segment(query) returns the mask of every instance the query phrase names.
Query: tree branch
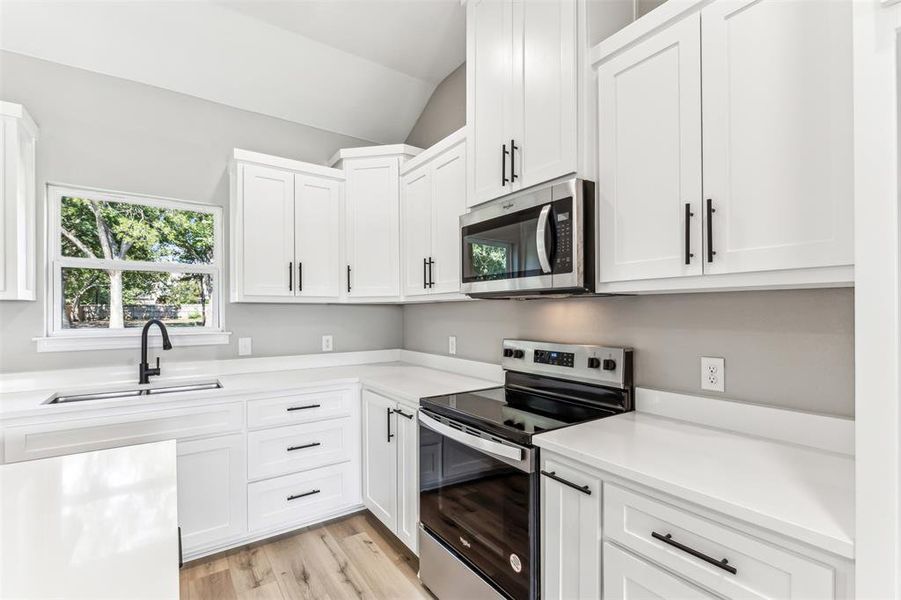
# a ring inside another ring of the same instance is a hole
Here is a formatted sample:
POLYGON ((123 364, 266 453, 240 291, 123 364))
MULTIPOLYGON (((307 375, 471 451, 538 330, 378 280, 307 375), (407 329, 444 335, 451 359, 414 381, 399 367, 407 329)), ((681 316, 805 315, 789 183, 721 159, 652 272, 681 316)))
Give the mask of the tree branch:
POLYGON ((92 258, 97 258, 96 256, 90 248, 80 240, 71 232, 64 228, 61 229, 62 234, 68 239, 80 250, 92 258))

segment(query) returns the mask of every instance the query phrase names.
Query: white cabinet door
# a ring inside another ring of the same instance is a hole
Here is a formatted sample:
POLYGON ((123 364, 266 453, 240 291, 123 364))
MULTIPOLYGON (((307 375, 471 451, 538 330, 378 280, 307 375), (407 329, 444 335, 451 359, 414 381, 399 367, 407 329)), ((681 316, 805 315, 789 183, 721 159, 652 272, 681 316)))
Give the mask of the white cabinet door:
POLYGON ((396 411, 397 437, 397 499, 398 507, 396 536, 418 556, 419 485, 418 468, 418 411, 399 404, 396 411))
POLYGON ((700 17, 695 14, 613 57, 598 68, 599 108, 599 242, 598 247, 599 281, 606 282, 702 274, 701 97, 700 17))
POLYGON ((528 187, 576 171, 578 140, 577 117, 578 113, 577 90, 577 1, 519 1, 514 6, 513 97, 514 133, 515 142, 513 176, 517 187, 528 187))
POLYGON ((428 260, 431 255, 431 242, 432 184, 432 167, 430 162, 408 173, 401 178, 401 200, 403 240, 402 249, 402 265, 405 296, 427 295, 430 291, 428 284, 428 260))
MULTIPOLYGON (((602 482, 599 477, 562 464, 549 457, 542 462, 542 470, 578 486, 588 486, 588 494, 543 474, 541 478, 541 522, 542 598, 559 600, 601 598, 601 496, 602 482)), ((608 598, 619 598, 615 595, 608 598)))
POLYGON ((177 442, 178 516, 182 534, 183 551, 187 554, 202 548, 212 546, 244 534, 247 528, 245 436, 241 433, 215 438, 177 442))
POLYGON ((705 273, 725 273, 845 265, 853 264, 852 56, 851 1, 718 0, 702 9, 704 197, 712 203, 712 256, 705 255, 705 273))
POLYGON ((709 595, 643 560, 608 543, 604 543, 604 597, 622 600, 713 600, 715 596, 709 595))
POLYGON ((504 146, 509 152, 513 126, 513 0, 476 0, 467 4, 467 105, 469 160, 468 158, 470 192, 467 196, 467 205, 472 206, 511 192, 509 158, 503 154, 504 146))
POLYGON ((243 291, 243 296, 279 296, 290 297, 294 295, 293 284, 289 287, 289 272, 293 278, 294 266, 294 175, 286 171, 254 165, 242 165, 240 216, 242 225, 238 235, 240 239, 238 285, 243 291))
POLYGON ((461 261, 459 217, 465 212, 466 184, 466 170, 465 166, 466 144, 462 143, 435 159, 432 173, 431 232, 431 257, 433 261, 431 271, 431 294, 460 293, 460 265, 461 261))
POLYGON ((396 425, 397 417, 393 414, 396 402, 366 389, 362 393, 363 477, 363 503, 382 523, 392 531, 397 530, 397 452, 396 425))
POLYGON ((295 178, 295 283, 294 287, 296 296, 336 299, 340 296, 340 249, 341 183, 337 180, 297 174, 295 178))
POLYGON ((345 168, 346 175, 345 196, 346 205, 347 267, 345 286, 349 287, 347 297, 395 297, 399 295, 399 196, 398 159, 394 157, 384 158, 360 158, 346 161, 345 168))

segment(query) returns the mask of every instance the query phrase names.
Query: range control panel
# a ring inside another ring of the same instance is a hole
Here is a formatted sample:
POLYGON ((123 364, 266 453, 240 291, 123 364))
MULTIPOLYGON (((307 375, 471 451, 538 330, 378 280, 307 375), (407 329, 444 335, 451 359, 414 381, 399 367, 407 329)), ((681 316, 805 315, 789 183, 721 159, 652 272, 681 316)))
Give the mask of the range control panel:
POLYGON ((564 379, 614 386, 623 388, 632 386, 632 349, 585 345, 575 345, 507 339, 503 343, 501 364, 505 370, 554 376, 564 379))

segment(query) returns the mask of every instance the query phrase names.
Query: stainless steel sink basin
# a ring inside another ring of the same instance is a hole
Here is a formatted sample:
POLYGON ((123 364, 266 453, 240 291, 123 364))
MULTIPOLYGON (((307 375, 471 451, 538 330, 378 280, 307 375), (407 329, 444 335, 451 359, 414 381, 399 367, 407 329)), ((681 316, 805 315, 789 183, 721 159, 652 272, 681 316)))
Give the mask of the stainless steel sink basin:
POLYGON ((151 396, 166 394, 219 389, 223 387, 219 381, 207 381, 203 382, 194 382, 140 389, 130 389, 72 394, 56 394, 48 400, 46 404, 58 404, 105 399, 133 398, 133 397, 150 395, 151 396))

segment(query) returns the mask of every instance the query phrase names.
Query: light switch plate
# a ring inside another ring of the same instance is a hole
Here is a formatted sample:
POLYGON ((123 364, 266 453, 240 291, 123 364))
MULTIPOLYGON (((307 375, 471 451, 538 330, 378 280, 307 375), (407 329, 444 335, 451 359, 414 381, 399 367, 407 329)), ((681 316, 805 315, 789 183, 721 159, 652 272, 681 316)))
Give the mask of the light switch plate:
POLYGON ((331 352, 333 349, 333 335, 322 335, 322 342, 321 346, 323 352, 331 352))
POLYGON ((252 338, 248 337, 238 338, 238 352, 239 356, 248 356, 252 354, 252 338))
POLYGON ((456 336, 448 336, 448 353, 451 355, 456 355, 456 336))
POLYGON ((701 357, 701 389, 709 391, 725 392, 725 363, 724 358, 718 357, 701 357))

